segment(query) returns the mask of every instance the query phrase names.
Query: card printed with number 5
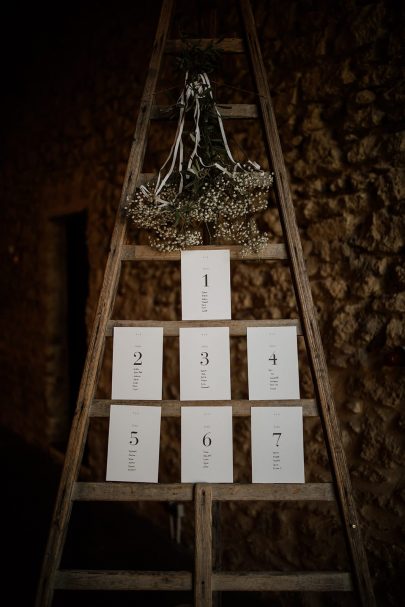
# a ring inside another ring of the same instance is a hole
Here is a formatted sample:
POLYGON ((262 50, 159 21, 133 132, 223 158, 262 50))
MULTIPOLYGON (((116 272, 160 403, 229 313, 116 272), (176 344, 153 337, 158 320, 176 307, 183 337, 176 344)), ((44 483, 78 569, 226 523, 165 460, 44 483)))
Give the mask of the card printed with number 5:
POLYGON ((229 483, 233 482, 232 422, 232 407, 228 406, 222 407, 211 406, 205 407, 196 407, 182 407, 181 412, 181 482, 196 482, 229 483))
POLYGON ((207 328, 180 328, 180 400, 227 400, 231 399, 230 375, 229 327, 211 327, 207 328))
POLYGON ((112 382, 112 398, 126 400, 162 400, 162 372, 163 350, 163 328, 137 327, 115 327, 114 332, 112 382))
POLYGON ((108 445, 107 468, 106 481, 112 481, 151 482, 158 483, 158 477, 160 434, 161 407, 150 406, 112 405, 110 409, 110 419, 108 445))
POLYGON ((230 250, 202 250, 200 251, 181 251, 181 281, 182 303, 182 320, 198 320, 231 319, 230 261, 230 250))

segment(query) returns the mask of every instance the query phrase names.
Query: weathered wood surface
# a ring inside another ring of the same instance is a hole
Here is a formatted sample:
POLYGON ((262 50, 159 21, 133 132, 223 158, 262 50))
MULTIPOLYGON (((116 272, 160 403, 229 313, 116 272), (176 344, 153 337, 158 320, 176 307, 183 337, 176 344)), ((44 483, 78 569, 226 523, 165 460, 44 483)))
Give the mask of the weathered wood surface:
MULTIPOLYGON (((213 43, 215 47, 225 52, 234 53, 244 53, 244 48, 243 39, 234 37, 220 39, 213 37, 212 38, 190 39, 186 41, 189 43, 194 44, 204 48, 213 43)), ((169 39, 166 45, 165 52, 169 54, 175 54, 180 52, 184 49, 185 43, 180 39, 169 39)))
POLYGON ((124 204, 129 191, 133 190, 138 180, 142 165, 146 147, 146 139, 154 93, 168 30, 172 8, 173 0, 164 0, 160 16, 147 78, 140 106, 136 127, 115 224, 102 288, 96 313, 80 388, 75 416, 73 421, 63 470, 41 573, 36 602, 36 607, 49 607, 52 603, 55 574, 60 562, 71 512, 73 487, 78 475, 87 434, 90 406, 93 400, 102 362, 105 340, 105 330, 114 304, 121 266, 121 249, 125 239, 126 226, 121 214, 121 208, 124 204))
POLYGON ((329 380, 327 367, 318 326, 316 313, 306 269, 288 178, 280 142, 265 69, 258 40, 254 18, 249 0, 240 0, 241 9, 245 27, 245 31, 260 102, 261 112, 270 158, 274 173, 274 185, 284 234, 290 260, 291 270, 297 302, 300 312, 314 384, 321 410, 321 415, 326 435, 326 441, 339 494, 339 501, 344 522, 344 526, 355 572, 360 596, 364 607, 374 607, 375 600, 359 525, 348 469, 341 439, 340 429, 335 410, 332 392, 329 380))
MULTIPOLYGON (((185 502, 193 500, 194 485, 190 483, 175 483, 165 484, 106 482, 75 482, 72 499, 79 501, 173 501, 185 502)), ((335 501, 335 497, 332 483, 278 484, 235 484, 220 484, 204 485, 211 487, 213 500, 218 501, 335 501)))
POLYGON ((190 591, 192 588, 192 573, 187 571, 169 571, 165 572, 157 571, 132 571, 110 570, 59 570, 56 575, 55 586, 56 589, 70 590, 91 590, 104 591, 108 590, 147 591, 190 591))
POLYGON ((106 327, 106 336, 113 336, 113 327, 162 327, 164 336, 169 337, 175 337, 179 335, 179 328, 218 327, 229 327, 230 336, 246 336, 248 327, 271 327, 294 326, 297 328, 297 335, 301 335, 302 333, 298 319, 276 319, 272 320, 225 320, 195 321, 153 321, 131 320, 109 320, 106 327))
POLYGON ((349 591, 353 589, 350 574, 345 572, 265 572, 230 572, 214 573, 212 582, 213 590, 228 591, 309 591, 315 592, 326 591, 330 592, 335 591, 349 591))
MULTIPOLYGON (((192 573, 187 571, 131 571, 109 570, 61 570, 56 573, 55 588, 67 590, 102 590, 182 591, 190 591, 192 587, 192 573)), ((212 590, 217 591, 288 591, 338 592, 354 590, 350 574, 346 572, 249 572, 213 572, 212 577, 212 590)))
POLYGON ((110 417, 110 405, 122 405, 126 406, 139 405, 157 406, 162 408, 162 417, 180 417, 182 407, 206 406, 232 406, 232 412, 234 417, 250 417, 251 411, 251 407, 280 407, 301 406, 303 409, 303 417, 315 417, 319 415, 315 399, 307 399, 271 401, 237 400, 215 401, 191 401, 169 400, 150 401, 126 400, 95 399, 91 405, 90 414, 91 417, 110 417))
MULTIPOLYGON (((220 114, 223 119, 253 119, 258 117, 258 108, 256 104, 219 104, 218 102, 217 107, 220 114)), ((178 120, 179 109, 175 106, 161 106, 157 105, 152 107, 151 119, 156 120, 178 120)))
MULTIPOLYGON (((287 260, 287 254, 285 244, 274 243, 268 245, 261 250, 259 254, 254 253, 242 254, 241 251, 242 247, 237 245, 209 246, 204 246, 188 247, 187 250, 230 250, 230 256, 231 260, 249 261, 250 260, 287 260)), ((122 247, 122 261, 180 261, 181 257, 180 251, 166 252, 160 252, 146 245, 130 245, 128 244, 122 247)))
POLYGON ((195 552, 194 575, 194 607, 212 607, 212 498, 212 486, 207 484, 196 484, 194 491, 195 527, 195 552))

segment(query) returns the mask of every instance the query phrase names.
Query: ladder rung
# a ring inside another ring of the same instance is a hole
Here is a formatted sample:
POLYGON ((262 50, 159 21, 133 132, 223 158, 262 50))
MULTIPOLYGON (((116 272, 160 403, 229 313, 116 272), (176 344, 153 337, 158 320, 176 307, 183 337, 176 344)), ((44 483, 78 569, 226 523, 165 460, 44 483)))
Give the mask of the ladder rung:
POLYGON ((251 407, 270 406, 303 406, 303 415, 307 417, 315 417, 319 415, 317 405, 315 400, 311 399, 263 401, 248 400, 206 401, 191 401, 169 400, 152 401, 124 400, 97 399, 92 402, 90 410, 90 417, 110 417, 110 405, 135 405, 162 406, 162 417, 180 417, 181 407, 204 406, 232 406, 233 410, 233 415, 239 417, 249 417, 251 407))
POLYGON ((163 327, 164 336, 169 337, 175 337, 179 335, 179 328, 217 327, 229 327, 230 331, 230 336, 246 336, 248 327, 269 327, 296 326, 297 330, 297 335, 302 335, 302 331, 300 323, 298 319, 270 319, 268 320, 226 320, 172 321, 116 320, 112 320, 108 321, 106 329, 106 336, 113 336, 113 327, 163 327))
POLYGON ((182 590, 192 590, 192 572, 182 571, 131 571, 109 570, 59 570, 56 575, 55 585, 55 589, 72 590, 143 590, 147 591, 152 590, 163 590, 167 591, 182 590))
MULTIPOLYGON (((254 253, 250 253, 246 255, 242 255, 241 251, 242 247, 238 245, 206 246, 189 247, 187 250, 219 250, 230 249, 230 256, 232 260, 284 260, 288 258, 285 245, 280 243, 276 243, 268 245, 261 250, 259 254, 254 253)), ((180 251, 164 252, 158 251, 147 245, 123 245, 122 250, 122 255, 121 259, 124 261, 179 261, 181 257, 180 251)))
POLYGON ((222 572, 213 574, 212 583, 212 587, 214 591, 312 591, 316 592, 323 591, 349 591, 353 590, 353 586, 350 574, 345 572, 265 572, 222 572))
MULTIPOLYGON (((56 573, 55 588, 66 590, 125 590, 132 591, 136 590, 151 591, 187 591, 192 590, 192 573, 187 571, 131 571, 109 570, 60 570, 56 573)), ((353 591, 353 586, 350 573, 344 572, 248 572, 221 572, 212 574, 212 591, 312 591, 316 592, 325 591, 353 591)))
MULTIPOLYGON (((190 39, 187 42, 203 48, 214 42, 215 47, 229 53, 244 53, 244 48, 243 39, 234 37, 232 38, 225 38, 221 40, 214 38, 190 39)), ((184 41, 180 39, 171 39, 166 42, 165 52, 172 54, 177 53, 182 51, 185 45, 184 41)))
MULTIPOLYGON (((172 501, 186 502, 193 501, 194 495, 194 485, 190 483, 177 483, 165 484, 102 482, 75 482, 72 499, 76 501, 172 501)), ((277 484, 235 484, 212 484, 212 495, 214 501, 334 501, 335 497, 332 483, 277 484)))
MULTIPOLYGON (((158 175, 155 173, 140 173, 138 179, 137 184, 138 182, 138 186, 146 183, 156 177, 158 175)), ((265 170, 265 174, 269 174, 269 172, 265 170)))
MULTIPOLYGON (((254 104, 217 104, 218 109, 220 114, 223 119, 250 119, 258 117, 258 107, 254 104)), ((168 120, 177 118, 178 111, 175 111, 177 106, 164 106, 157 105, 152 106, 151 115, 151 119, 156 120, 168 120)))

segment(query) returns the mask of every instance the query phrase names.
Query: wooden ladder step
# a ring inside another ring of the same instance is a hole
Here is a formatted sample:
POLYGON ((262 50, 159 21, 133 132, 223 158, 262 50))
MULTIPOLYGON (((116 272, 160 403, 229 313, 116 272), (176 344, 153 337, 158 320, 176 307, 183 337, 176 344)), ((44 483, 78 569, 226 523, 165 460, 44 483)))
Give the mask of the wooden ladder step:
MULTIPOLYGON (((157 174, 155 173, 140 173, 137 182, 138 186, 146 183, 157 176, 157 174)), ((264 171, 265 175, 269 174, 269 171, 264 171)), ((226 245, 224 245, 225 247, 226 249, 226 245)), ((222 248, 224 247, 219 247, 222 248)))
POLYGON ((298 319, 271 319, 267 320, 215 320, 193 321, 162 321, 128 320, 112 320, 108 321, 105 336, 113 336, 113 327, 163 327, 164 336, 169 337, 175 337, 179 335, 179 328, 186 328, 213 327, 229 327, 230 336, 246 336, 248 327, 268 327, 295 326, 297 329, 297 335, 302 335, 302 331, 300 323, 298 319))
POLYGON ((302 406, 303 410, 303 415, 307 417, 315 417, 319 415, 318 407, 314 399, 285 400, 277 401, 234 400, 218 401, 191 401, 169 400, 151 401, 125 400, 95 399, 91 405, 90 412, 90 417, 110 417, 110 405, 137 405, 160 406, 162 409, 162 417, 180 417, 181 413, 181 407, 206 406, 232 406, 234 416, 241 417, 249 417, 251 407, 286 406, 302 406))
MULTIPOLYGON (((110 570, 59 570, 56 574, 55 588, 61 590, 97 590, 104 591, 108 590, 149 591, 192 591, 192 573, 188 571, 132 571, 110 570)), ((212 572, 212 591, 284 591, 342 592, 354 590, 350 573, 344 572, 266 572, 212 572)))
POLYGON ((234 37, 220 39, 214 38, 190 39, 184 41, 180 39, 170 39, 166 42, 165 53, 170 54, 175 54, 181 52, 184 48, 186 44, 196 45, 203 48, 207 47, 212 43, 214 43, 215 47, 227 53, 245 53, 243 39, 234 37))
MULTIPOLYGON (((218 111, 223 119, 254 119, 259 117, 258 108, 256 104, 217 104, 218 111)), ((151 111, 151 120, 170 120, 177 119, 178 115, 178 110, 176 106, 169 106, 153 105, 151 111)))
MULTIPOLYGON (((194 498, 194 485, 190 483, 174 483, 166 484, 107 482, 75 482, 72 497, 73 501, 161 501, 166 502, 170 501, 191 502, 194 498)), ((235 484, 218 484, 206 485, 212 488, 212 499, 217 501, 336 501, 332 483, 277 484, 235 484)))
MULTIPOLYGON (((242 254, 242 247, 238 245, 208 246, 200 247, 201 246, 190 247, 186 250, 220 250, 229 249, 231 259, 244 261, 247 260, 284 260, 288 259, 287 252, 285 245, 281 243, 269 244, 262 249, 259 254, 254 253, 242 254)), ((121 261, 179 261, 181 257, 181 251, 161 252, 156 250, 147 245, 127 245, 122 246, 121 261)))
POLYGON ((229 572, 213 573, 212 580, 212 590, 217 591, 289 591, 295 592, 304 591, 312 591, 316 592, 325 591, 349 591, 354 590, 350 573, 343 572, 265 572, 229 572))
POLYGON ((184 571, 131 571, 109 570, 59 570, 56 575, 55 588, 62 590, 98 590, 102 591, 111 590, 128 590, 130 591, 141 590, 147 591, 151 590, 168 591, 186 591, 192 589, 192 572, 184 571))

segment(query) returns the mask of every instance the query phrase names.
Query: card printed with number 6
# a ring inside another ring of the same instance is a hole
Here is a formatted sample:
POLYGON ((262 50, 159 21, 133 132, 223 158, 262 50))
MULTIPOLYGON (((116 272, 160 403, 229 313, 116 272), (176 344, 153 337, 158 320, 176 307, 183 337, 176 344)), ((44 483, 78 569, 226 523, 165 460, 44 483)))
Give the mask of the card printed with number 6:
POLYGON ((181 482, 194 482, 233 483, 232 421, 232 406, 220 407, 212 406, 202 407, 182 407, 181 412, 181 482))

